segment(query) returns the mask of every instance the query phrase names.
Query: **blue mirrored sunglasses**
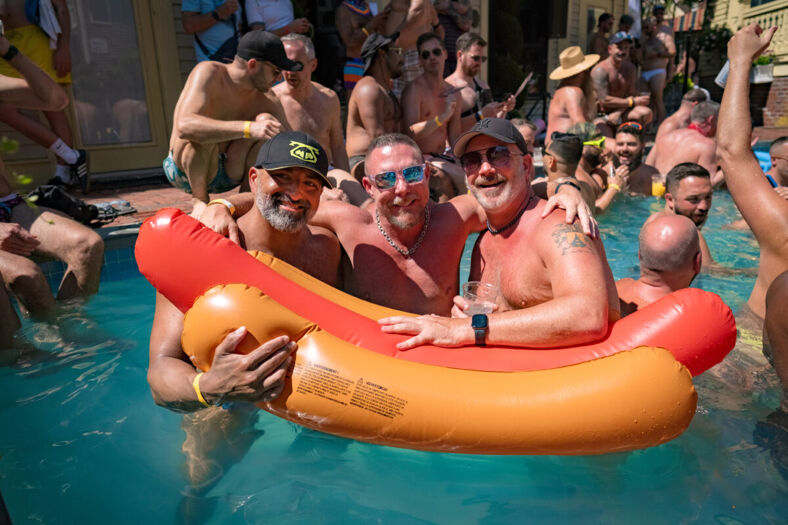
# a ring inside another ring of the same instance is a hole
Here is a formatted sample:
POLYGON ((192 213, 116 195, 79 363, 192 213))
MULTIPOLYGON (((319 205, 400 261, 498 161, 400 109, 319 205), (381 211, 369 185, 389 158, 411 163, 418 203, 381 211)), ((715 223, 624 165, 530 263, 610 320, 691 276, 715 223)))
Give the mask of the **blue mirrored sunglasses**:
MULTIPOLYGON (((391 189, 395 186, 397 178, 397 172, 393 171, 388 171, 373 175, 369 177, 378 189, 383 190, 391 189)), ((421 182, 424 178, 425 168, 425 164, 421 164, 403 168, 400 172, 404 181, 408 184, 421 182)))

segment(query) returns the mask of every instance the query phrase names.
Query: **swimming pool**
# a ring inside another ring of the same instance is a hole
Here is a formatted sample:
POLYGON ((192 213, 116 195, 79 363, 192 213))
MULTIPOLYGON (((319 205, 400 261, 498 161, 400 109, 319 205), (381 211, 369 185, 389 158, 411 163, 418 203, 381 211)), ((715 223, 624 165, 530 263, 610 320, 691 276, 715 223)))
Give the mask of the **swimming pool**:
MULTIPOLYGON (((768 444, 777 435, 761 423, 780 402, 776 376, 757 358, 745 352, 729 357, 734 375, 698 377, 699 409, 689 430, 671 443, 641 451, 595 457, 472 456, 429 453, 368 445, 306 430, 255 409, 230 420, 206 410, 198 421, 155 406, 146 383, 148 337, 153 313, 153 288, 128 266, 128 249, 113 252, 101 293, 85 305, 67 304, 56 325, 24 321, 22 337, 41 352, 27 352, 15 367, 0 368, 0 381, 6 394, 0 404, 0 489, 15 523, 319 523, 509 523, 513 522, 650 523, 780 523, 788 511, 788 443, 768 444), (205 440, 188 447, 210 447, 204 426, 226 429, 213 435, 221 446, 202 463, 200 483, 190 483, 184 471, 184 424, 201 425, 205 440)), ((637 276, 637 232, 649 212, 662 206, 655 198, 618 199, 600 223, 615 277, 637 276)), ((748 268, 757 261, 757 248, 750 234, 721 229, 738 216, 725 192, 715 194, 715 205, 704 231, 716 260, 729 267, 748 268)), ((718 292, 734 308, 746 300, 753 281, 752 275, 700 276, 697 285, 718 292)))

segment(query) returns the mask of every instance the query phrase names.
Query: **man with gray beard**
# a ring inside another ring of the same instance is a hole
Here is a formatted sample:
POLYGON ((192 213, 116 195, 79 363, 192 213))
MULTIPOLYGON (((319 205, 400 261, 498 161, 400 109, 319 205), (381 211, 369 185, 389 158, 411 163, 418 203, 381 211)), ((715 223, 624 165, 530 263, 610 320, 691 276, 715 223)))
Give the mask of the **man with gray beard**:
MULTIPOLYGON (((314 138, 302 132, 286 132, 273 137, 261 147, 255 165, 249 172, 250 186, 258 212, 247 213, 238 219, 236 237, 242 247, 270 254, 333 286, 340 286, 340 269, 341 248, 335 235, 323 228, 306 224, 318 208, 323 187, 331 187, 327 178, 328 160, 326 153, 314 138)), ((245 327, 230 333, 217 348, 210 370, 196 379, 198 372, 182 351, 180 339, 183 328, 183 314, 163 296, 158 293, 150 345, 148 380, 156 403, 171 409, 193 411, 205 406, 236 401, 256 402, 273 400, 281 393, 286 371, 291 363, 291 355, 297 345, 284 336, 266 342, 248 355, 235 354, 234 349, 246 333, 245 327)), ((227 206, 231 214, 235 211, 229 201, 217 199, 207 206, 227 206)))

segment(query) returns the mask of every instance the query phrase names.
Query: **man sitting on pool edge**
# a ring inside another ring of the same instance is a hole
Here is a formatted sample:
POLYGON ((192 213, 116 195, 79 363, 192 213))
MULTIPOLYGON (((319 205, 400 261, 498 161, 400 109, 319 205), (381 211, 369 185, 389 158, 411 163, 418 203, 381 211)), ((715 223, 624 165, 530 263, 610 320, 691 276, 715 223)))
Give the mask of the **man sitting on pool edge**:
POLYGON ((401 351, 425 344, 452 347, 477 344, 541 347, 553 347, 591 342, 604 336, 608 323, 620 317, 615 283, 601 243, 586 236, 577 224, 565 224, 564 213, 554 212, 542 219, 544 203, 532 193, 529 177, 529 157, 523 155, 525 148, 522 137, 510 122, 502 119, 483 119, 457 141, 453 152, 461 160, 470 190, 486 213, 488 230, 480 235, 473 252, 470 279, 494 284, 499 290, 497 313, 474 315, 472 321, 463 313, 469 304, 459 296, 454 299, 453 318, 430 315, 415 317, 397 316, 379 320, 384 332, 414 335, 397 346, 401 351))

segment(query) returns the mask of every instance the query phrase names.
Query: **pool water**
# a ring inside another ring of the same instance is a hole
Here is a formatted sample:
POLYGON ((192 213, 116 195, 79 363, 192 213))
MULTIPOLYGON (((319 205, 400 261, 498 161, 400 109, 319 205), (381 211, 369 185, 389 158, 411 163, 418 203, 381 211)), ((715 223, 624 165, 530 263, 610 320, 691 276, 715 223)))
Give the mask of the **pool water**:
MULTIPOLYGON (((6 394, 0 401, 0 489, 14 523, 213 523, 497 523, 530 522, 585 523, 784 523, 788 508, 788 441, 765 421, 779 403, 778 383, 773 372, 753 349, 738 350, 726 359, 727 371, 696 378, 700 407, 688 431, 669 443, 646 450, 594 457, 470 456, 419 452, 365 444, 307 430, 255 409, 231 413, 210 409, 188 417, 154 405, 146 381, 148 337, 153 315, 153 288, 138 274, 103 283, 101 293, 85 304, 66 304, 57 324, 24 322, 21 338, 27 343, 16 365, 0 368, 0 381, 6 394), (195 430, 186 446, 193 460, 187 464, 183 451, 186 426, 195 430)), ((648 214, 663 205, 654 198, 620 198, 600 220, 603 237, 615 277, 637 276, 637 232, 648 214)), ((704 232, 717 261, 728 267, 746 269, 756 265, 758 249, 750 233, 722 230, 738 217, 728 193, 720 192, 704 232)), ((735 309, 746 300, 754 278, 751 272, 700 276, 695 285, 718 293, 735 309)), ((469 252, 465 253, 464 270, 467 274, 469 252)))

